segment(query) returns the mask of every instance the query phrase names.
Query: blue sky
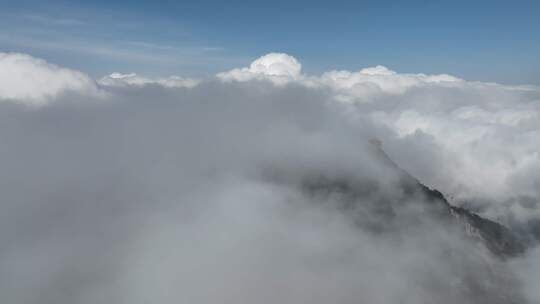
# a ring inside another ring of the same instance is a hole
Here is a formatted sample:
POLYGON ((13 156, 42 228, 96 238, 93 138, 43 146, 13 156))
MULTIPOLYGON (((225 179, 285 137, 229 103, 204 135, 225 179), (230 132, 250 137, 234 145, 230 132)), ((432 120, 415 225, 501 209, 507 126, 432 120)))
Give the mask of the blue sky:
POLYGON ((540 1, 255 1, 111 1, 0 1, 0 51, 14 51, 28 53, 55 63, 84 71, 96 77, 115 72, 135 72, 150 76, 180 75, 201 77, 232 68, 246 65, 255 58, 269 52, 285 52, 299 58, 306 73, 319 73, 333 69, 354 69, 381 64, 400 72, 447 73, 468 79, 506 83, 523 83, 540 84, 540 1))

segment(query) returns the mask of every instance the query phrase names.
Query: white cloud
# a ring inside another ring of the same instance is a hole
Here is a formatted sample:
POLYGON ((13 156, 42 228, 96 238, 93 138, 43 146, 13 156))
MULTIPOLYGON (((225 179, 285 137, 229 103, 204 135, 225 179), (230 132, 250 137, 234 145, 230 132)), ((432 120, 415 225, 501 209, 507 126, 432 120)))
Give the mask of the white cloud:
MULTIPOLYGON (((429 75, 425 74, 399 73, 380 65, 353 72, 344 70, 326 72, 319 76, 301 74, 301 65, 291 56, 279 53, 271 53, 256 60, 247 68, 236 69, 216 75, 222 80, 244 82, 254 80, 266 80, 279 85, 294 83, 315 89, 320 88, 329 89, 334 100, 347 102, 353 106, 351 112, 361 116, 366 115, 376 122, 389 128, 401 139, 414 138, 418 132, 432 137, 434 151, 443 151, 438 160, 442 163, 430 165, 438 167, 429 174, 420 166, 410 166, 410 160, 401 159, 405 167, 428 184, 437 187, 454 198, 456 203, 480 199, 502 203, 526 193, 535 193, 536 182, 524 183, 523 172, 532 166, 538 166, 540 160, 538 156, 540 132, 540 88, 532 86, 512 86, 489 83, 467 81, 447 74, 429 75)), ((399 159, 401 152, 387 147, 399 159)))
POLYGON ((385 67, 379 66, 363 69, 357 72, 343 71, 333 71, 327 72, 315 80, 323 84, 329 86, 342 94, 346 95, 353 99, 371 97, 375 94, 383 93, 388 94, 401 94, 413 87, 433 84, 446 85, 451 85, 462 80, 446 74, 436 75, 414 74, 400 74, 385 67))
POLYGON ((338 94, 338 99, 350 101, 372 97, 376 94, 401 94, 412 87, 432 84, 449 85, 463 80, 446 74, 435 75, 417 74, 400 74, 380 65, 362 69, 357 72, 343 71, 331 71, 324 73, 320 76, 307 76, 301 74, 301 64, 292 56, 282 53, 270 53, 253 61, 249 67, 239 68, 217 74, 217 77, 225 81, 236 81, 241 82, 253 80, 268 80, 278 85, 294 82, 312 87, 323 86, 333 88, 338 94))
MULTIPOLYGON (((225 302, 304 303, 352 302, 385 303, 417 303, 436 298, 440 303, 511 302, 498 296, 516 286, 497 280, 498 269, 508 265, 491 259, 439 221, 422 223, 415 215, 429 211, 414 198, 409 204, 398 204, 390 217, 381 205, 387 197, 404 195, 395 189, 395 172, 378 163, 366 147, 367 137, 376 136, 397 163, 425 183, 461 199, 483 199, 489 203, 482 213, 497 216, 514 215, 519 222, 538 219, 540 147, 540 89, 471 82, 446 75, 403 74, 378 66, 357 71, 331 71, 320 76, 303 75, 299 61, 285 54, 268 54, 247 67, 219 74, 218 78, 196 84, 181 78, 148 79, 134 74, 112 74, 95 83, 82 73, 64 69, 25 55, 9 55, 10 72, 2 74, 2 95, 8 92, 9 75, 16 75, 25 88, 10 94, 16 102, 46 105, 29 109, 1 104, 0 184, 2 225, 0 243, 6 248, 0 256, 0 289, 7 302, 26 303, 116 303, 176 302, 221 303, 225 302), (109 102, 90 107, 61 103, 48 109, 48 102, 65 100, 61 92, 77 89, 81 98, 95 100, 94 90, 104 90, 109 102), (390 224, 391 231, 365 229, 364 224, 390 224), (361 192, 349 197, 345 188, 358 186, 361 192), (320 194, 310 192, 326 182, 330 185, 320 194), (354 205, 351 212, 342 212, 345 205, 354 205), (271 82, 255 85, 248 80, 271 82), (190 89, 164 90, 178 86, 190 89), (495 293, 476 293, 486 289, 495 293)), ((538 269, 524 279, 536 284, 538 269)), ((529 260, 537 269, 537 258, 529 260)))
POLYGON ((288 82, 301 79, 301 64, 292 56, 282 53, 270 53, 257 59, 251 63, 249 67, 239 68, 226 72, 220 73, 216 76, 225 81, 247 81, 255 79, 260 80, 269 80, 277 84, 284 84, 288 82))
POLYGON ((172 76, 165 78, 161 78, 153 79, 140 76, 134 73, 127 74, 117 73, 113 73, 108 76, 103 77, 98 81, 100 85, 107 86, 118 86, 122 87, 127 86, 141 86, 150 85, 154 84, 169 88, 178 88, 182 87, 189 88, 196 86, 200 81, 194 79, 188 78, 184 78, 177 76, 172 76))
MULTIPOLYGON (((422 169, 415 167, 406 168, 429 184, 440 189, 461 201, 477 198, 507 200, 525 193, 531 193, 535 183, 518 183, 531 186, 516 187, 517 179, 523 181, 524 170, 539 163, 536 136, 539 136, 540 107, 533 101, 539 99, 540 90, 532 86, 505 86, 497 84, 465 81, 449 75, 401 74, 380 65, 355 71, 329 71, 319 76, 303 75, 300 63, 292 56, 281 53, 270 53, 255 60, 249 66, 218 74, 218 78, 225 82, 233 81, 242 82, 254 80, 267 81, 280 86, 289 83, 296 83, 312 90, 325 89, 330 91, 334 100, 350 102, 354 107, 353 113, 357 112, 392 130, 398 138, 404 139, 415 136, 418 131, 433 137, 433 143, 444 151, 444 170, 434 170, 423 176, 422 169)), ((95 82, 83 73, 59 67, 27 55, 1 53, 0 58, 0 78, 3 84, 0 88, 0 98, 41 106, 67 90, 93 93, 99 90, 95 82)), ((114 73, 101 79, 97 82, 105 90, 109 87, 143 87, 147 85, 157 85, 169 88, 193 88, 202 81, 174 76, 154 79, 143 77, 134 73, 128 74, 114 73)), ((398 159, 401 153, 390 150, 398 159)), ((405 161, 405 167, 411 162, 405 161)))
POLYGON ((98 94, 98 88, 95 82, 86 74, 73 70, 56 66, 41 59, 35 58, 28 55, 16 53, 0 53, 0 99, 6 99, 37 106, 45 104, 62 93, 68 91, 74 91, 83 92, 91 94, 98 94))
MULTIPOLYGON (((539 166, 538 150, 540 134, 540 88, 533 86, 511 86, 488 83, 466 81, 446 74, 435 75, 399 73, 380 65, 355 71, 330 71, 318 76, 302 74, 302 66, 294 57, 281 53, 269 53, 252 62, 249 67, 240 68, 218 74, 217 78, 225 83, 232 82, 267 81, 280 87, 289 83, 295 83, 315 92, 320 89, 330 92, 335 101, 346 101, 351 107, 351 115, 357 115, 361 119, 369 119, 391 131, 398 140, 408 141, 409 145, 425 145, 417 140, 418 133, 430 136, 432 146, 423 146, 424 152, 437 154, 438 163, 421 163, 423 159, 416 160, 402 153, 404 146, 387 144, 387 150, 409 171, 431 186, 436 187, 455 199, 456 203, 480 199, 499 203, 511 201, 523 195, 540 196, 536 188, 538 176, 530 174, 529 168, 539 166)), ((10 54, 0 53, 0 99, 42 106, 67 90, 93 94, 114 87, 126 87, 141 88, 148 85, 156 85, 169 88, 193 88, 205 81, 173 76, 166 78, 145 78, 134 73, 128 74, 114 73, 99 80, 98 85, 84 73, 59 67, 24 54, 10 54)), ((496 214, 491 210, 486 210, 484 214, 496 214)))

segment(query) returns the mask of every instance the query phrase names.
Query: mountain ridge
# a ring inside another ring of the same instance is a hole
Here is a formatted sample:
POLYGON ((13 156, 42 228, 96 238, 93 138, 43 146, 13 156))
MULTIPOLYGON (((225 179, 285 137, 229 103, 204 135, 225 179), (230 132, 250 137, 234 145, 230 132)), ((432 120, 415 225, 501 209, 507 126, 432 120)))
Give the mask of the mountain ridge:
POLYGON ((522 254, 526 251, 527 245, 516 236, 510 229, 495 221, 483 217, 465 208, 452 205, 440 191, 427 186, 396 164, 386 153, 382 148, 382 143, 370 141, 377 151, 376 154, 383 158, 384 162, 394 167, 401 172, 402 178, 406 179, 405 183, 410 183, 410 180, 414 180, 424 193, 429 200, 437 200, 443 203, 451 214, 465 230, 470 237, 479 238, 489 251, 496 256, 504 259, 522 254))

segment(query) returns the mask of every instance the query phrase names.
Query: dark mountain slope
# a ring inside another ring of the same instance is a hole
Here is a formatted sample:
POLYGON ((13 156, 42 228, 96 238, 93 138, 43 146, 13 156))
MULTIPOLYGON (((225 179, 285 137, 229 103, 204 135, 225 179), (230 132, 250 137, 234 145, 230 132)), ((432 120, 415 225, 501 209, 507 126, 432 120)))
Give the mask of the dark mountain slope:
POLYGON ((353 216, 360 227, 379 232, 395 229, 402 229, 407 220, 397 219, 404 214, 414 221, 433 220, 446 223, 452 226, 459 225, 468 237, 484 246, 494 255, 503 259, 522 254, 526 248, 526 244, 515 235, 511 230, 500 224, 480 216, 466 209, 451 205, 441 192, 427 187, 391 160, 381 147, 380 142, 371 140, 369 149, 377 165, 389 174, 394 176, 394 180, 391 185, 386 185, 375 179, 363 178, 359 180, 345 177, 341 178, 330 178, 322 176, 310 177, 303 180, 301 186, 307 193, 315 198, 326 200, 331 196, 333 202, 339 204, 342 209, 353 216))
MULTIPOLYGON (((422 263, 412 265, 411 281, 403 284, 410 284, 410 293, 425 294, 428 303, 528 303, 521 294, 521 283, 505 262, 508 258, 522 254, 526 249, 526 243, 522 241, 508 228, 465 209, 451 205, 441 192, 427 187, 391 160, 376 141, 368 145, 363 164, 337 170, 305 170, 293 168, 275 169, 270 176, 274 182, 300 189, 310 202, 330 209, 335 208, 357 228, 362 235, 368 235, 376 241, 388 241, 393 245, 386 249, 394 252, 380 252, 384 256, 399 260, 403 256, 421 259, 422 263)), ((394 261, 388 261, 389 265, 394 265, 394 261)), ((373 245, 368 242, 365 246, 373 245)))

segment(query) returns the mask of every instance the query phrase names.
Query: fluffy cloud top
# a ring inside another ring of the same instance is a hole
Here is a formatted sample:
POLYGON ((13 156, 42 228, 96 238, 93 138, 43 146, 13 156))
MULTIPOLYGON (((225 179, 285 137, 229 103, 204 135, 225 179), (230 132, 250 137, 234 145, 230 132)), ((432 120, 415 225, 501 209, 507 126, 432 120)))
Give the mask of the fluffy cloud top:
POLYGON ((383 66, 377 66, 370 68, 366 68, 357 72, 341 71, 332 71, 324 73, 317 81, 353 98, 361 98, 370 97, 377 93, 400 94, 413 87, 433 84, 444 85, 451 85, 462 80, 446 74, 436 75, 414 74, 399 74, 383 66))
POLYGON ((255 79, 261 80, 266 79, 270 80, 277 84, 283 84, 295 80, 301 79, 301 64, 292 56, 282 53, 270 53, 255 60, 247 67, 236 69, 226 72, 220 73, 216 76, 223 80, 228 81, 247 81, 255 79))
MULTIPOLYGON (((254 80, 258 82, 269 82, 280 87, 293 83, 319 94, 328 94, 336 102, 345 102, 352 106, 351 111, 389 129, 399 140, 412 140, 411 148, 416 143, 419 136, 430 138, 432 147, 427 150, 434 152, 442 169, 436 170, 420 165, 407 167, 412 173, 456 199, 455 203, 490 200, 509 201, 519 201, 519 197, 540 196, 535 182, 526 181, 527 172, 539 163, 537 141, 540 125, 540 89, 533 86, 506 86, 492 83, 470 82, 445 74, 435 75, 398 73, 380 65, 355 71, 330 71, 318 76, 301 74, 301 64, 292 56, 281 53, 270 53, 255 60, 248 67, 240 68, 218 74, 217 79, 226 83, 230 82, 249 83, 254 80)), ((174 76, 154 79, 132 74, 114 73, 99 80, 98 84, 83 73, 59 67, 28 55, 1 53, 0 58, 0 98, 26 104, 41 105, 54 101, 62 92, 70 91, 85 95, 107 92, 119 87, 137 89, 149 85, 154 85, 166 88, 192 88, 206 81, 174 76)), ((386 147, 397 160, 404 154, 386 147)), ((491 208, 487 213, 499 218, 501 212, 491 208)), ((404 160, 405 167, 411 164, 410 160, 404 160)))
POLYGON ((292 82, 308 86, 329 87, 336 91, 341 99, 349 101, 369 98, 381 93, 392 94, 401 94, 413 87, 432 84, 449 85, 463 80, 446 74, 435 75, 415 74, 400 74, 381 65, 362 69, 358 72, 342 71, 330 71, 318 76, 307 76, 301 74, 301 65, 295 57, 281 53, 270 53, 259 58, 252 62, 249 67, 240 68, 218 74, 217 77, 225 81, 237 81, 241 82, 253 80, 268 80, 276 84, 281 85, 292 82))
POLYGON ((540 198, 540 194, 537 190, 539 177, 529 172, 531 168, 539 166, 540 110, 540 88, 532 86, 507 86, 498 84, 466 81, 447 74, 431 75, 422 74, 398 73, 380 65, 355 71, 329 71, 319 76, 301 75, 301 66, 294 58, 284 54, 271 53, 253 61, 249 68, 236 69, 217 75, 221 79, 227 81, 248 82, 254 80, 265 80, 278 85, 293 83, 315 90, 319 89, 330 90, 332 98, 337 102, 345 102, 351 105, 353 114, 363 113, 376 123, 388 127, 400 140, 411 141, 410 147, 429 139, 431 147, 425 149, 434 153, 437 160, 437 168, 429 169, 420 164, 422 157, 414 161, 417 165, 411 165, 411 159, 402 159, 403 153, 397 149, 388 151, 402 161, 405 167, 430 185, 442 190, 454 199, 454 203, 476 208, 488 216, 502 220, 528 220, 521 212, 514 212, 524 197, 540 198), (486 209, 485 201, 499 202, 486 209), (529 177, 536 182, 526 182, 524 176, 529 177))
POLYGON ((56 66, 41 59, 35 58, 24 54, 12 53, 0 53, 0 99, 8 99, 33 105, 42 105, 65 91, 83 91, 90 94, 98 94, 98 89, 96 83, 90 77, 83 73, 73 70, 56 66))

